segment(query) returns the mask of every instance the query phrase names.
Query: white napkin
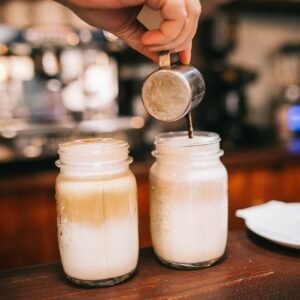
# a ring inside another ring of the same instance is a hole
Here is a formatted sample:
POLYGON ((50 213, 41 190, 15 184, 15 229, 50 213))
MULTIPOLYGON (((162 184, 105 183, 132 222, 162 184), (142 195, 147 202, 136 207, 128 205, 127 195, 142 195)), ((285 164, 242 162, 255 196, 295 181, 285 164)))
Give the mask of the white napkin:
POLYGON ((288 203, 272 200, 267 203, 251 207, 244 209, 236 210, 236 216, 245 219, 247 228, 266 238, 284 245, 293 247, 300 248, 300 203, 288 203))

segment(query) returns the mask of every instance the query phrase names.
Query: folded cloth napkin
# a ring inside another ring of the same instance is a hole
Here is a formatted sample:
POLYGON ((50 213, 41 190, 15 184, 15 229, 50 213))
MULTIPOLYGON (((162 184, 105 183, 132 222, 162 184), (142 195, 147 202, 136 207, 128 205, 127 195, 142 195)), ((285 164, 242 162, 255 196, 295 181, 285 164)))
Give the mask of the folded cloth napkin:
POLYGON ((245 219, 246 225, 252 231, 268 239, 283 245, 295 248, 300 248, 300 203, 285 203, 285 202, 273 200, 263 204, 236 211, 236 216, 245 219))

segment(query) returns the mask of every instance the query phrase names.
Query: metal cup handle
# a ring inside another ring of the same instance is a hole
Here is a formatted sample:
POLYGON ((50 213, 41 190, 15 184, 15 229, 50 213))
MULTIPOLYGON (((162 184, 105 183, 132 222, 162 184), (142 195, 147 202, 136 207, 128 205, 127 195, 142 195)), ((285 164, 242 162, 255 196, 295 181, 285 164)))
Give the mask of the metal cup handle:
POLYGON ((159 67, 162 68, 170 68, 173 66, 171 65, 175 65, 179 64, 179 58, 178 53, 171 53, 168 51, 162 51, 160 52, 159 53, 159 67))

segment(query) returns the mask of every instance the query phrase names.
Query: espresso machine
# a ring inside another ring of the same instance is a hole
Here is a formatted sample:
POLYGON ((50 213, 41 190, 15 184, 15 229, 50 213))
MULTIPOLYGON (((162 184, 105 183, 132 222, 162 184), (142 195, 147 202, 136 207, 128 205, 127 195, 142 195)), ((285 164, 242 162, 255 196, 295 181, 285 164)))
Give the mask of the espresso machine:
POLYGON ((130 144, 133 152, 143 148, 143 139, 144 117, 136 115, 122 116, 119 110, 119 72, 118 57, 125 47, 117 38, 105 32, 86 28, 78 30, 70 27, 33 26, 29 28, 18 30, 10 28, 12 34, 8 35, 6 40, 0 40, 0 153, 6 153, 1 156, 3 160, 51 157, 56 155, 58 144, 75 138, 111 136, 126 139, 130 144))

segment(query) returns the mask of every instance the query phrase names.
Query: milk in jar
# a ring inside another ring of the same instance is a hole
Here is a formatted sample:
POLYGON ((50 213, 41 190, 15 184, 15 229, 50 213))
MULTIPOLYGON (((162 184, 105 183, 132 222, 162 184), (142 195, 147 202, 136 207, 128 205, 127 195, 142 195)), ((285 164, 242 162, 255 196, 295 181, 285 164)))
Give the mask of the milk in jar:
POLYGON ((155 144, 156 148, 153 154, 156 159, 150 171, 150 206, 151 234, 154 250, 157 256, 163 263, 176 268, 197 268, 210 266, 221 258, 225 251, 227 236, 227 205, 227 172, 219 157, 224 153, 219 147, 220 139, 216 133, 204 132, 194 132, 193 138, 189 138, 186 132, 162 133, 156 137, 155 144))
POLYGON ((109 138, 100 139, 78 140, 60 145, 59 150, 60 157, 57 163, 60 171, 56 184, 57 212, 58 236, 61 259, 64 271, 69 279, 78 284, 90 286, 102 286, 113 285, 127 279, 135 270, 137 265, 139 244, 138 243, 137 196, 136 180, 128 166, 132 160, 128 155, 128 145, 125 141, 109 138))

